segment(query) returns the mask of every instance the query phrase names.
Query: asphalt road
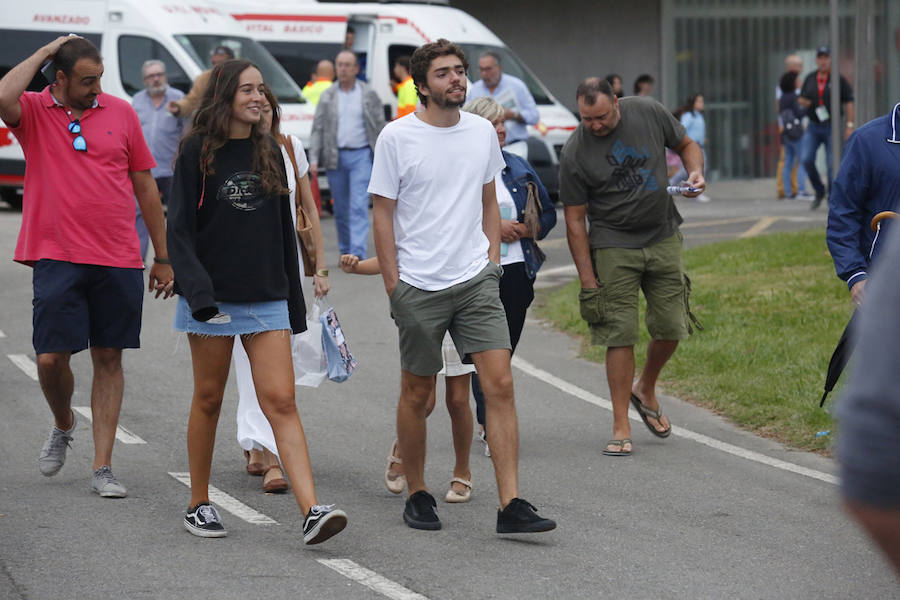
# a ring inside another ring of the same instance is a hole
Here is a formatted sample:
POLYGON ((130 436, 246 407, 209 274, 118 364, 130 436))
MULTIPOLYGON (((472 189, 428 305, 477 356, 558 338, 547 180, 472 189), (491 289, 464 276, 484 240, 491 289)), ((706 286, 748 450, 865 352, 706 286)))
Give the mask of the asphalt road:
MULTIPOLYGON (((185 437, 192 382, 187 341, 171 330, 174 301, 145 300, 142 350, 125 352, 126 398, 119 424, 145 443, 116 443, 113 468, 131 494, 124 500, 103 500, 89 491, 92 448, 89 422, 81 417, 66 467, 53 479, 40 476, 36 460, 51 420, 38 384, 27 372, 32 360, 30 270, 11 261, 21 215, 0 210, 0 331, 0 598, 318 598, 322 599, 599 598, 898 598, 897 582, 879 555, 840 510, 832 460, 790 450, 742 431, 710 413, 666 395, 661 399, 676 428, 671 438, 661 441, 634 422, 635 454, 624 460, 600 455, 612 428, 602 367, 579 359, 574 341, 536 321, 527 323, 514 365, 521 438, 521 494, 560 524, 555 532, 527 537, 501 537, 494 533, 497 499, 492 469, 479 441, 473 441, 474 496, 470 504, 437 506, 445 528, 439 532, 413 531, 402 523, 403 499, 387 492, 382 481, 386 455, 393 433, 398 381, 397 341, 380 278, 334 274, 331 298, 361 369, 347 383, 298 390, 297 400, 308 437, 320 502, 338 503, 351 517, 346 531, 319 547, 303 547, 301 515, 291 497, 262 494, 260 479, 246 475, 235 437, 236 392, 230 381, 219 427, 211 484, 244 507, 221 511, 230 533, 224 540, 191 537, 180 525, 189 489, 171 474, 187 472, 185 437), (259 514, 276 522, 259 525, 259 514)), ((759 231, 823 225, 825 216, 799 204, 740 198, 735 191, 706 205, 681 201, 687 243, 699 243, 759 231), (758 225, 764 217, 780 217, 765 227, 758 225)), ((453 469, 449 418, 440 405, 430 419, 427 481, 440 500, 453 469)), ((547 242, 549 282, 565 279, 566 252, 562 222, 547 242)), ((76 381, 74 406, 90 406, 90 359, 83 353, 72 358, 76 381)), ((329 260, 337 259, 332 220, 324 221, 329 260)))

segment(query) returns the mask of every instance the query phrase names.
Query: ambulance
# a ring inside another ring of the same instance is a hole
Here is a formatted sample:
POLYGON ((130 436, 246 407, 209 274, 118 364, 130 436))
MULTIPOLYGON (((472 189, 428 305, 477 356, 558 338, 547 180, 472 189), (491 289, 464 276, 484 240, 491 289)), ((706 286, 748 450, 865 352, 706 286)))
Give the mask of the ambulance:
POLYGON ((259 41, 301 86, 309 79, 318 61, 324 58, 333 59, 344 46, 348 27, 355 32, 352 48, 358 57, 365 77, 382 99, 388 119, 396 115, 396 98, 391 86, 391 67, 398 56, 411 54, 420 45, 443 37, 462 46, 469 61, 469 81, 479 80, 478 59, 487 50, 500 55, 503 71, 524 80, 538 106, 541 119, 537 126, 529 127, 530 139, 518 148, 506 148, 527 157, 553 195, 558 189, 558 153, 578 123, 573 114, 560 103, 517 56, 493 33, 475 18, 451 6, 408 2, 376 3, 337 2, 316 2, 312 0, 221 0, 215 5, 227 11, 241 24, 244 34, 259 41))
MULTIPOLYGON (((265 80, 282 104, 282 129, 303 139, 309 138, 312 115, 297 85, 266 49, 244 33, 234 18, 214 4, 201 0, 34 0, 5 3, 0 28, 0 77, 48 42, 67 33, 76 33, 90 40, 100 49, 105 64, 101 84, 104 91, 129 101, 142 88, 141 65, 148 59, 160 59, 165 63, 170 85, 187 92, 194 78, 210 66, 211 51, 217 46, 224 45, 233 49, 237 57, 249 59, 259 66, 265 80)), ((21 147, 8 128, 0 120, 0 197, 15 207, 21 205, 25 166, 21 147)), ((39 72, 29 86, 28 90, 39 91, 48 84, 39 72)))

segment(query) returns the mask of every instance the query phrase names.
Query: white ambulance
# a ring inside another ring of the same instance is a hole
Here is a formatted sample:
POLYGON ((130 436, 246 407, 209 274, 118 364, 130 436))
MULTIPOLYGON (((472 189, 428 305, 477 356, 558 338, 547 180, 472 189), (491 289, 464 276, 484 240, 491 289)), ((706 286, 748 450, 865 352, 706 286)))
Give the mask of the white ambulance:
MULTIPOLYGON (((237 57, 248 59, 258 65, 266 81, 281 102, 283 129, 304 139, 308 139, 312 117, 297 85, 265 48, 245 34, 234 19, 215 5, 201 0, 33 0, 24 2, 5 2, 0 23, 0 77, 43 45, 66 33, 73 32, 91 40, 101 51, 105 68, 101 83, 103 91, 130 101, 131 96, 143 88, 140 66, 148 59, 160 59, 166 64, 169 84, 186 92, 195 77, 210 66, 211 50, 222 44, 233 49, 237 57)), ((0 120, 0 196, 14 206, 21 204, 21 188, 24 178, 24 160, 21 148, 9 129, 0 120)), ((39 72, 28 89, 38 91, 48 84, 39 72)))
POLYGON ((552 194, 558 190, 558 153, 578 123, 572 113, 562 105, 512 51, 493 33, 475 18, 460 10, 444 5, 403 2, 386 3, 318 2, 311 0, 220 0, 216 5, 227 11, 240 23, 245 34, 254 38, 267 48, 298 84, 303 85, 308 80, 318 61, 324 58, 333 59, 343 47, 348 26, 356 33, 353 48, 360 59, 362 72, 383 100, 388 117, 396 116, 396 97, 392 91, 390 75, 393 62, 398 56, 411 54, 420 45, 443 37, 457 43, 464 49, 470 64, 469 81, 479 80, 478 59, 485 51, 493 51, 501 57, 503 71, 523 80, 536 100, 540 115, 539 125, 529 128, 530 136, 526 149, 519 150, 535 167, 552 194))

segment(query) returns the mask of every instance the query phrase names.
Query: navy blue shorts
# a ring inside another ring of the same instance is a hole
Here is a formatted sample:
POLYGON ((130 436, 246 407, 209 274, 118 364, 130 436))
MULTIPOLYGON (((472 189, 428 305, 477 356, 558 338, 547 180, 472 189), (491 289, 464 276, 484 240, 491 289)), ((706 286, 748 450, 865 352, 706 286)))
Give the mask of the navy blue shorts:
POLYGON ((141 269, 88 265, 45 259, 35 262, 33 273, 33 345, 36 353, 76 352, 90 347, 113 348, 138 348, 141 326, 143 294, 143 274, 141 269))

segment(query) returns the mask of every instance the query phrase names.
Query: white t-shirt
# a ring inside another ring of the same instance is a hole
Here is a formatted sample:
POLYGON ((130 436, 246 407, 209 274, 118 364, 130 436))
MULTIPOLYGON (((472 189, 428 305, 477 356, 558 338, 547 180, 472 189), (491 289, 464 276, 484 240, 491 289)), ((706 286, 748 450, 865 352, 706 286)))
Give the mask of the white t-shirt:
POLYGON ((494 128, 485 118, 461 111, 459 123, 451 127, 435 127, 424 122, 414 113, 391 122, 382 131, 376 143, 369 193, 396 200, 393 223, 400 279, 417 288, 429 291, 441 290, 470 279, 487 265, 489 244, 482 227, 482 190, 505 165, 494 128))
MULTIPOLYGON (((495 184, 497 200, 500 208, 502 220, 517 220, 517 209, 514 201, 502 178, 502 173, 498 173, 495 177, 495 184)), ((513 243, 501 243, 501 265, 507 265, 519 262, 524 262, 524 253, 522 248, 521 240, 513 243)))

